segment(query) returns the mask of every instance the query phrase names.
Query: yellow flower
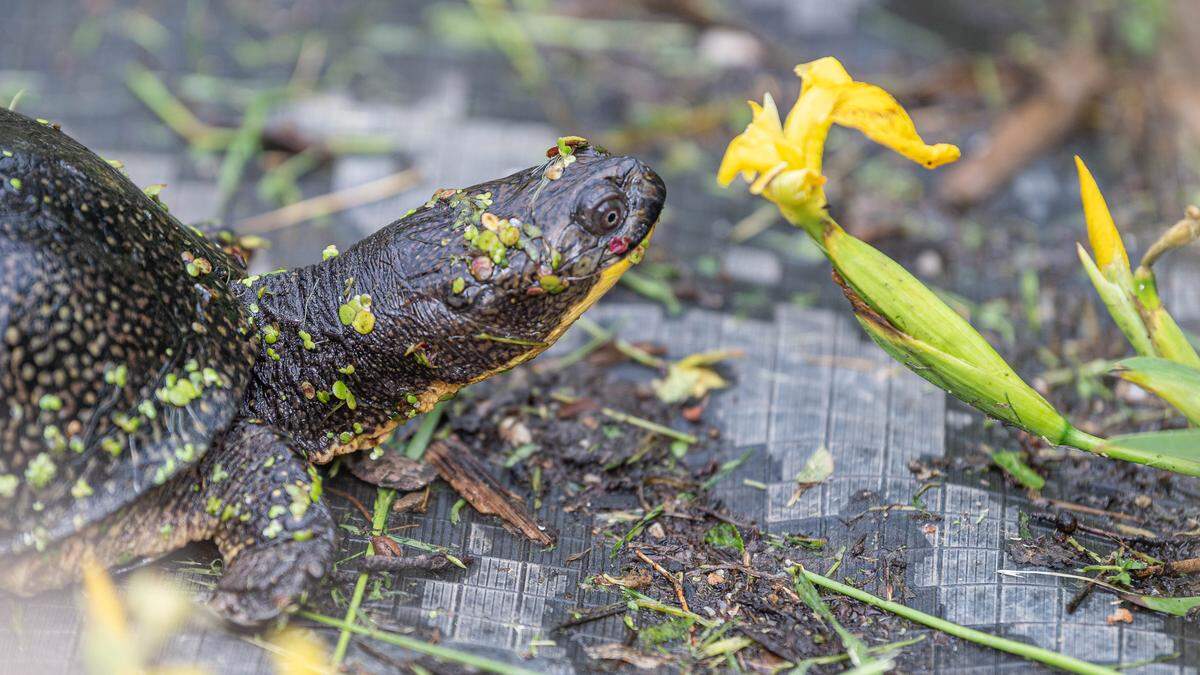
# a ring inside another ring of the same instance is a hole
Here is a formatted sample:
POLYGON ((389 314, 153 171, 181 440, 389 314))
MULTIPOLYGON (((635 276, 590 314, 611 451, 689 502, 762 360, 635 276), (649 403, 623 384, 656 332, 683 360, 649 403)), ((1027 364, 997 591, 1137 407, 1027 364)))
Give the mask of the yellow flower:
POLYGON ((1089 241, 1093 250, 1097 267, 1111 280, 1116 273, 1121 272, 1129 274, 1130 263, 1119 232, 1116 227, 1105 200, 1094 178, 1080 157, 1075 155, 1075 161, 1079 178, 1081 198, 1088 231, 1089 241))
POLYGON ((1152 269, 1145 262, 1133 273, 1122 239, 1096 181, 1080 157, 1076 156, 1075 160, 1079 178, 1081 196, 1090 245, 1095 256, 1094 263, 1081 244, 1077 246, 1079 259, 1114 321, 1126 336, 1137 353, 1143 356, 1159 357, 1200 369, 1200 356, 1183 331, 1163 305, 1157 291, 1157 282, 1152 269))
POLYGON ((826 57, 796 67, 795 71, 802 81, 801 93, 785 121, 781 124, 777 108, 768 94, 762 106, 750 101, 753 117, 745 132, 733 139, 727 149, 718 172, 718 182, 728 186, 738 174, 751 183, 750 190, 776 203, 793 222, 800 224, 822 211, 826 204, 823 186, 825 179, 821 173, 824 146, 830 127, 835 124, 857 129, 873 140, 930 169, 957 160, 961 154, 957 146, 946 144, 927 145, 919 135, 910 117, 892 96, 877 86, 853 80, 836 58, 826 57))

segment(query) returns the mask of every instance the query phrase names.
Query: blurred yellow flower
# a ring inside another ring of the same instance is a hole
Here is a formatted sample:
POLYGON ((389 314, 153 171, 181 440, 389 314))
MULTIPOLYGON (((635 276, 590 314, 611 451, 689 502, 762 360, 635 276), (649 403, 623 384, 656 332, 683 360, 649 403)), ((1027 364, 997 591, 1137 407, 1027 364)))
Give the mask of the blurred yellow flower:
POLYGON ((277 675, 329 675, 336 672, 336 668, 330 665, 329 655, 322 640, 311 630, 289 627, 271 637, 271 642, 276 649, 272 654, 277 675))
POLYGON ((793 223, 804 225, 815 216, 819 216, 826 204, 823 186, 825 179, 821 172, 824 147, 830 126, 836 124, 857 129, 874 141, 930 169, 959 159, 960 150, 951 144, 928 145, 922 140, 909 116, 892 96, 877 86, 853 80, 836 57, 825 57, 796 67, 795 71, 802 81, 801 93, 783 124, 772 98, 768 94, 761 106, 751 100, 753 117, 745 132, 733 139, 727 149, 718 172, 718 182, 727 186, 740 174, 750 185, 750 192, 763 196, 778 205, 793 223))
POLYGON ((83 564, 84 597, 87 616, 83 637, 84 664, 89 673, 104 674, 147 673, 153 675, 204 675, 207 671, 198 666, 156 664, 156 654, 165 642, 193 615, 194 607, 190 599, 166 579, 150 571, 140 571, 130 578, 125 594, 119 593, 107 570, 89 558, 83 564))

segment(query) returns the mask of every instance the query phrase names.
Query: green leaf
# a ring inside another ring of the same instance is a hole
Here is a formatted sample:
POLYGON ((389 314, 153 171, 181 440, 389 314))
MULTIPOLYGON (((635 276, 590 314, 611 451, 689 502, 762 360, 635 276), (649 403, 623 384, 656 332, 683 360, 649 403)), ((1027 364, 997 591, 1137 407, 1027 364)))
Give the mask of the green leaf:
POLYGON ((722 522, 708 530, 704 539, 705 542, 714 546, 731 550, 735 550, 741 553, 745 552, 744 542, 737 528, 732 524, 722 522))
POLYGON ((1160 597, 1145 595, 1136 595, 1130 594, 1129 599, 1145 608, 1177 616, 1186 616, 1194 608, 1200 606, 1200 596, 1160 597))
POLYGON ((637 536, 653 521, 663 514, 665 507, 665 503, 655 507, 648 512, 619 540, 615 543, 610 552, 610 557, 615 558, 623 546, 628 543, 637 536))
POLYGON ((1113 369, 1114 374, 1153 393, 1165 400, 1185 415, 1192 424, 1200 425, 1200 370, 1165 359, 1152 357, 1134 357, 1118 362, 1113 369))
POLYGON ((1095 452, 1104 456, 1134 462, 1193 476, 1200 476, 1200 430, 1190 429, 1133 434, 1114 437, 1096 447, 1095 452))
POLYGON ((534 454, 538 450, 539 446, 534 443, 525 443, 515 448, 504 463, 505 468, 512 468, 534 454))
POLYGON ((1017 451, 992 451, 991 456, 994 463, 1025 487, 1034 490, 1041 490, 1045 483, 1045 479, 1025 463, 1022 457, 1022 453, 1017 451))
POLYGON ((728 387, 728 382, 710 367, 725 360, 740 357, 743 353, 739 350, 717 350, 693 354, 669 365, 667 377, 653 381, 654 390, 658 398, 668 404, 678 403, 691 399, 701 399, 711 390, 728 387))
POLYGON ((1114 321, 1127 338, 1137 353, 1143 355, 1155 355, 1156 351, 1139 312, 1134 305, 1132 294, 1132 279, 1125 279, 1124 287, 1105 278, 1092 259, 1080 244, 1077 249, 1080 260, 1092 283, 1114 321))

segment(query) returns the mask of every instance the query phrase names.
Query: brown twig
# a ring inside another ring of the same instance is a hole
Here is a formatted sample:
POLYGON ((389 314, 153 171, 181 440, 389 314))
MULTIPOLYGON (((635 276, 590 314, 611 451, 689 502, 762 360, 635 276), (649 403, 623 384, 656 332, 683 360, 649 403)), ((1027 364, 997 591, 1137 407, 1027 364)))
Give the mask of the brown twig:
POLYGON ((426 460, 436 468, 440 476, 479 513, 498 516, 506 525, 545 547, 555 544, 555 537, 543 527, 538 524, 525 504, 502 487, 487 471, 466 445, 454 436, 431 444, 425 454, 426 460))
MULTIPOLYGON (((356 565, 357 572, 392 572, 415 569, 426 570, 440 570, 454 565, 444 553, 434 553, 410 556, 380 555, 361 558, 356 565)), ((470 558, 465 558, 461 561, 465 564, 470 563, 470 558)))
POLYGON ((1140 570, 1135 571, 1135 576, 1142 578, 1159 575, 1180 575, 1200 573, 1200 558, 1190 558, 1165 563, 1160 565, 1153 565, 1140 570))
POLYGON ((372 513, 364 506, 362 502, 352 495, 346 492, 336 488, 325 486, 325 491, 337 496, 341 497, 347 500, 361 512, 366 520, 371 523, 373 519, 372 513))
POLYGON ((576 553, 570 555, 565 558, 564 562, 569 564, 577 561, 583 558, 589 554, 593 550, 594 545, 586 548, 576 553))
POLYGON ((1110 511, 1071 502, 1045 498, 1036 500, 1033 503, 1040 506, 1047 505, 1065 510, 1110 518, 1114 520, 1122 520, 1137 523, 1144 522, 1141 518, 1133 515, 1120 512, 1110 511))
POLYGON ((303 200, 263 214, 249 218, 239 223, 236 229, 241 233, 263 233, 296 225, 305 221, 329 215, 382 200, 395 195, 416 184, 420 177, 416 169, 410 168, 367 183, 303 200))
POLYGON ((681 582, 658 563, 644 554, 641 549, 635 549, 635 554, 668 580, 674 588, 682 609, 687 612, 691 611, 687 602, 681 582))
POLYGON ((587 623, 619 614, 625 611, 628 605, 625 601, 596 607, 584 609, 578 612, 578 616, 570 618, 554 627, 550 632, 553 633, 571 627, 587 623))
POLYGON ((986 146, 970 158, 949 169, 941 186, 941 196, 954 204, 969 205, 984 200, 1003 185, 1027 163, 1055 145, 1075 127, 1084 112, 1109 80, 1109 70, 1103 56, 1090 46, 1075 45, 1043 60, 1047 67, 1042 73, 1043 84, 1040 90, 1001 118, 992 129, 986 146))

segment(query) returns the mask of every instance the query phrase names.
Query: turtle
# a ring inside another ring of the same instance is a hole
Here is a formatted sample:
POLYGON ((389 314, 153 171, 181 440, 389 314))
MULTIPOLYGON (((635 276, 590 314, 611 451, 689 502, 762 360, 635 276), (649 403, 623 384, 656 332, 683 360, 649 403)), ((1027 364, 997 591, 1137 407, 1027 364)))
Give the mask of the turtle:
POLYGON ((178 219, 119 170, 49 122, 0 108, 0 513, 0 588, 22 596, 71 584, 89 563, 108 567, 164 555, 194 541, 215 541, 225 564, 210 605, 234 624, 260 625, 290 608, 329 571, 337 532, 316 466, 348 453, 380 448, 390 434, 463 387, 519 365, 544 351, 642 255, 661 213, 666 193, 662 179, 638 158, 613 154, 576 136, 562 139, 533 167, 467 188, 438 190, 428 201, 341 252, 331 246, 312 265, 252 275, 237 251, 178 219))

